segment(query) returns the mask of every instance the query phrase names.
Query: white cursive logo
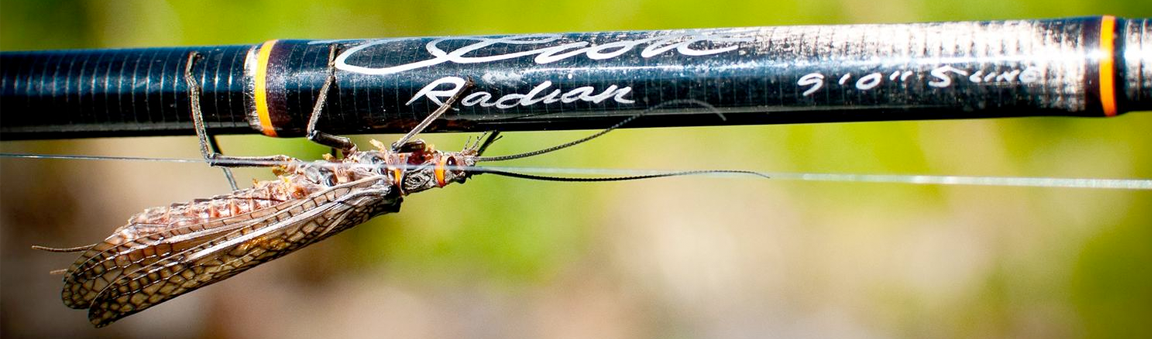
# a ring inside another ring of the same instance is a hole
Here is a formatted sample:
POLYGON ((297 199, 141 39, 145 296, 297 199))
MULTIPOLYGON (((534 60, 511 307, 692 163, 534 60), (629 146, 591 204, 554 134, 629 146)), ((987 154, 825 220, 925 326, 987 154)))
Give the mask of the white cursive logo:
MULTIPOLYGON (((589 86, 579 87, 563 92, 559 89, 548 90, 552 85, 552 81, 544 81, 525 94, 514 93, 505 95, 495 98, 491 93, 484 91, 476 91, 464 97, 459 103, 463 106, 469 106, 494 107, 504 109, 520 106, 525 107, 540 103, 548 104, 557 102, 568 103, 579 101, 598 103, 611 98, 617 103, 626 104, 633 104, 634 100, 627 98, 632 91, 631 87, 620 88, 614 84, 599 92, 593 87, 589 86)), ((419 90, 405 105, 409 105, 423 97, 438 105, 443 105, 443 99, 447 99, 461 90, 466 83, 465 79, 458 77, 445 77, 436 80, 419 90), (444 84, 451 85, 446 89, 436 89, 444 84)))
POLYGON ((539 35, 526 35, 502 37, 447 37, 435 39, 426 43, 425 49, 433 58, 387 67, 352 65, 347 62, 349 58, 370 47, 387 44, 397 40, 377 40, 353 47, 340 54, 335 61, 335 67, 339 70, 371 75, 388 75, 444 63, 467 64, 484 63, 535 55, 534 62, 538 64, 546 64, 582 55, 593 60, 602 60, 614 58, 645 45, 639 54, 645 59, 674 50, 681 55, 692 56, 701 56, 717 54, 735 50, 739 47, 737 43, 754 41, 751 37, 734 37, 737 32, 728 32, 724 34, 705 34, 705 32, 690 32, 682 34, 657 36, 629 40, 621 40, 592 46, 589 41, 576 41, 551 45, 565 37, 559 34, 539 35), (454 40, 476 41, 474 43, 449 51, 442 49, 438 44, 454 40), (541 45, 537 48, 505 53, 499 52, 511 48, 506 45, 523 46, 541 45), (695 46, 699 42, 710 42, 714 44, 731 44, 713 48, 702 48, 695 46))

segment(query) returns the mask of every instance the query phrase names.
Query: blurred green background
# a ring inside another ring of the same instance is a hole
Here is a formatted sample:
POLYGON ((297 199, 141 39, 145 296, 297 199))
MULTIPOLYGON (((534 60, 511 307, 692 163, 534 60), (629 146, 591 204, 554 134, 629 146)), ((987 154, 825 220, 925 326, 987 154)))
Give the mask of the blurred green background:
MULTIPOLYGON (((383 216, 320 244, 98 330, 89 327, 84 312, 65 308, 59 301, 60 277, 45 272, 70 265, 74 256, 31 251, 29 245, 71 246, 96 242, 143 208, 225 193, 228 189, 218 170, 191 164, 0 159, 0 337, 276 338, 355 337, 560 338, 882 338, 997 338, 1152 338, 1152 193, 1110 190, 808 182, 690 177, 626 183, 590 184, 530 182, 482 176, 465 184, 408 197, 401 213, 383 216)), ((1003 0, 617 1, 548 2, 540 1, 21 1, 0 0, 0 50, 251 44, 278 38, 322 39, 750 26, 1018 19, 1110 14, 1138 18, 1152 15, 1152 1, 1003 0)), ((1152 113, 1133 113, 1113 119, 1049 118, 623 130, 577 148, 515 163, 526 166, 668 169, 728 168, 788 172, 1135 178, 1152 178, 1152 113)), ((0 142, 2 152, 198 157, 194 137, 0 142)), ((257 136, 222 137, 223 150, 232 154, 284 154, 311 159, 326 151, 303 140, 273 140, 257 136)), ((504 154, 558 144, 590 132, 510 133, 489 152, 504 154)), ((443 149, 457 149, 467 135, 424 135, 443 149)), ((270 179, 266 170, 243 170, 237 178, 270 179)))

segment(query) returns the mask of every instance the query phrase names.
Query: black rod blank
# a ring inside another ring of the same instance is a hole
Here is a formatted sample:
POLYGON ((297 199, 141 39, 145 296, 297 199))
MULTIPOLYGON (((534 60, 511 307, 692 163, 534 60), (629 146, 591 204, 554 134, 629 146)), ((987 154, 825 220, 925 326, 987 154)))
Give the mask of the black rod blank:
POLYGON ((201 106, 209 131, 216 134, 262 133, 274 136, 301 136, 326 75, 330 45, 337 45, 335 82, 318 125, 328 134, 405 133, 471 79, 475 84, 458 104, 427 131, 539 130, 603 128, 644 111, 645 117, 627 127, 724 125, 1041 116, 1114 116, 1125 112, 1152 109, 1152 30, 1147 19, 1092 17, 1074 19, 869 25, 766 27, 749 28, 328 41, 279 40, 251 46, 235 46, 18 52, 0 52, 0 137, 6 140, 193 134, 187 85, 183 80, 187 55, 194 51, 201 55, 191 70, 202 87, 201 106))

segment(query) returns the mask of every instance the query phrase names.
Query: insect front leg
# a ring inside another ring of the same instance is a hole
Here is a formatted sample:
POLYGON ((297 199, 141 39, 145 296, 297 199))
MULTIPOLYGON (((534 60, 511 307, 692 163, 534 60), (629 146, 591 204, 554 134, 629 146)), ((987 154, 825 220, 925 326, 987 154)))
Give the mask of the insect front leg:
POLYGON ((454 94, 445 101, 442 105, 429 115, 409 132, 391 145, 392 151, 399 151, 401 148, 410 147, 408 144, 411 139, 421 132, 437 119, 450 109, 468 90, 474 86, 474 82, 470 77, 467 82, 454 94))
MULTIPOLYGON (((335 62, 339 45, 331 44, 329 50, 327 69, 327 76, 314 105, 306 129, 306 137, 312 141, 333 148, 334 151, 338 150, 345 157, 356 151, 356 146, 350 139, 321 131, 317 126, 327 100, 328 94, 336 84, 336 73, 335 62)), ((453 106, 474 84, 473 79, 468 79, 464 86, 456 93, 409 132, 392 145, 392 151, 398 151, 402 148, 411 148, 415 147, 423 149, 423 143, 419 141, 419 145, 408 145, 409 141, 416 135, 421 132, 453 106)))
POLYGON ((469 147, 474 151, 476 156, 481 156, 486 150, 490 145, 501 138, 500 132, 499 130, 495 130, 490 132, 486 132, 478 138, 476 146, 469 147), (481 139, 483 140, 481 143, 481 139))

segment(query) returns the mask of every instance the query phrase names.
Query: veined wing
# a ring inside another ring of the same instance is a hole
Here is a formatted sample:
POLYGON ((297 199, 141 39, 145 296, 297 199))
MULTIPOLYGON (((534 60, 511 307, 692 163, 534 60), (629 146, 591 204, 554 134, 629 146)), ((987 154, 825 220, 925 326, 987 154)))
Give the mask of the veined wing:
POLYGON ((303 199, 294 199, 288 191, 297 187, 278 181, 259 182, 255 187, 207 199, 200 199, 163 208, 151 208, 130 218, 128 224, 119 228, 110 236, 86 251, 68 270, 61 296, 65 305, 74 308, 88 308, 98 292, 122 275, 150 264, 163 257, 197 245, 217 237, 221 234, 258 223, 274 212, 273 206, 303 199))
POLYGON ((271 207, 294 199, 286 193, 282 183, 272 181, 259 183, 256 187, 208 199, 200 199, 163 208, 152 208, 129 219, 129 223, 115 230, 113 234, 88 250, 69 268, 65 283, 74 285, 62 293, 64 304, 74 308, 87 308, 95 294, 124 271, 131 271, 155 261, 157 257, 181 250, 212 238, 217 234, 248 226, 271 213, 271 207))
POLYGON ((399 197, 389 196, 389 187, 371 186, 381 178, 367 178, 362 180, 333 187, 316 193, 304 199, 293 200, 264 210, 267 214, 230 231, 226 232, 212 232, 213 236, 202 236, 196 245, 183 245, 183 250, 175 251, 123 270, 105 287, 97 292, 88 304, 90 321, 99 327, 172 298, 231 276, 262 263, 279 257, 362 222, 378 213, 397 209, 400 201, 399 197))
MULTIPOLYGON (((130 224, 118 230, 117 233, 85 252, 68 271, 61 297, 66 306, 79 309, 88 308, 98 293, 124 274, 138 269, 160 260, 164 257, 185 250, 216 238, 222 234, 263 222, 275 211, 268 209, 262 209, 245 214, 227 218, 214 220, 208 223, 177 226, 169 224, 130 224)), ((293 200, 281 204, 293 204, 293 200)))

